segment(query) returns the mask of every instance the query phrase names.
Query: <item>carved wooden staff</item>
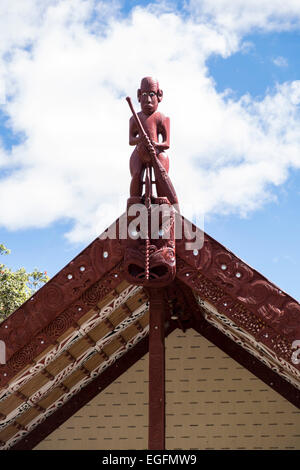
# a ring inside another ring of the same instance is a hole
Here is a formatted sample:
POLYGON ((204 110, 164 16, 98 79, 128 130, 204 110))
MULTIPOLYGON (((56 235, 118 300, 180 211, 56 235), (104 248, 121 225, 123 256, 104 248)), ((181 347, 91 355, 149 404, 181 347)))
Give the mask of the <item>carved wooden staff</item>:
MULTIPOLYGON (((148 213, 148 223, 149 221, 149 216, 151 205, 152 187, 151 174, 151 170, 150 165, 148 162, 146 165, 145 188, 145 205, 147 209, 148 213)), ((145 241, 145 277, 148 282, 149 279, 149 265, 150 247, 149 230, 147 230, 145 241)), ((133 107, 130 97, 126 97, 126 99, 132 112, 135 119, 141 135, 144 137, 148 137, 140 121, 140 120, 133 107)), ((154 160, 156 153, 154 148, 151 143, 149 146, 149 151, 151 155, 152 160, 154 160)))
MULTIPOLYGON (((151 169, 149 163, 147 163, 146 166, 145 187, 145 204, 147 209, 148 217, 148 227, 149 225, 149 217, 151 206, 152 185, 151 180, 151 169)), ((147 281, 149 280, 150 260, 149 262, 150 254, 150 247, 149 230, 149 226, 146 234, 145 245, 145 277, 147 281)))

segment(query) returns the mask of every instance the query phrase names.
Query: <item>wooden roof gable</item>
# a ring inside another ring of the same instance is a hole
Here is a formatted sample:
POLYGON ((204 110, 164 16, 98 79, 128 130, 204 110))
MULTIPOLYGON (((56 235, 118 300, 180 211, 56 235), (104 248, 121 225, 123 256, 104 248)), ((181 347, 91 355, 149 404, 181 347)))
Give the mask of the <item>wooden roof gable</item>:
MULTIPOLYGON (((100 236, 76 257, 33 296, 0 325, 0 338, 6 344, 6 364, 0 365, 0 443, 3 449, 14 448, 31 448, 63 422, 85 403, 102 390, 148 350, 147 336, 149 324, 147 290, 127 283, 124 279, 122 267, 124 250, 122 240, 100 236)), ((293 299, 209 236, 203 233, 204 243, 202 249, 186 251, 185 238, 176 241, 177 271, 175 282, 165 289, 167 316, 166 331, 170 332, 175 328, 194 328, 296 405, 300 403, 299 381, 300 369, 293 345, 300 337, 300 305, 293 299)))

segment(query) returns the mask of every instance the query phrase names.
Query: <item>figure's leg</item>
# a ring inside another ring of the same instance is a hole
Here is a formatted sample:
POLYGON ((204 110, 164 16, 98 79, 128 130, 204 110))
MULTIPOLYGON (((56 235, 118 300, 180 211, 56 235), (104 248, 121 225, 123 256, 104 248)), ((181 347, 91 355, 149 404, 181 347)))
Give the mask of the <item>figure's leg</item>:
POLYGON ((168 175, 169 165, 169 159, 167 155, 162 151, 157 157, 161 165, 165 171, 163 177, 162 176, 158 169, 155 173, 156 187, 158 197, 168 197, 169 201, 172 205, 177 205, 179 212, 178 199, 175 190, 170 179, 168 175))
POLYGON ((157 157, 158 159, 168 174, 169 171, 169 160, 168 155, 164 152, 162 152, 157 155, 157 157))
POLYGON ((130 197, 136 197, 136 196, 140 197, 142 196, 143 188, 143 177, 145 169, 145 168, 136 150, 135 149, 131 156, 130 161, 130 170, 132 178, 130 188, 130 197))

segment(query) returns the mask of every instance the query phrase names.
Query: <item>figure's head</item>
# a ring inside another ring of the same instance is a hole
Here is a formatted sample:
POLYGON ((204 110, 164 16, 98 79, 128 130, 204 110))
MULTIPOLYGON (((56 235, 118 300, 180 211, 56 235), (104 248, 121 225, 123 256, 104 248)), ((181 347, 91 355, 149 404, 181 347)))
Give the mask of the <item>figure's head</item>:
POLYGON ((157 110, 158 104, 162 99, 163 95, 163 91, 159 88, 159 84, 157 80, 151 77, 146 77, 142 79, 140 87, 137 92, 138 101, 141 103, 141 109, 145 114, 150 115, 157 110))

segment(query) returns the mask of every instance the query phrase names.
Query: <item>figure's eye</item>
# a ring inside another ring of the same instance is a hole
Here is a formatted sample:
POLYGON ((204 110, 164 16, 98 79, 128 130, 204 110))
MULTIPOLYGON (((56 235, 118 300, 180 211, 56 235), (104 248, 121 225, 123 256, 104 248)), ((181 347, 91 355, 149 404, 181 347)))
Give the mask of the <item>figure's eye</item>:
POLYGON ((153 92, 151 92, 149 93, 150 97, 152 97, 156 94, 153 92))
POLYGON ((144 92, 143 91, 142 96, 147 96, 147 94, 148 93, 144 92))

